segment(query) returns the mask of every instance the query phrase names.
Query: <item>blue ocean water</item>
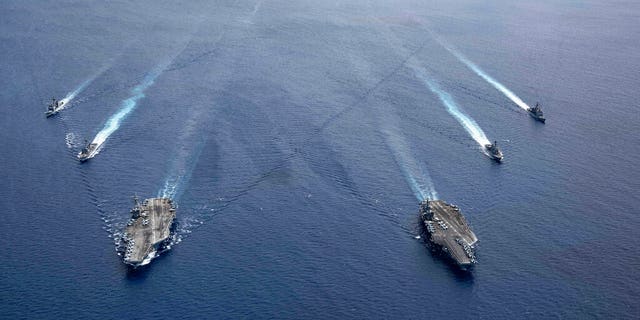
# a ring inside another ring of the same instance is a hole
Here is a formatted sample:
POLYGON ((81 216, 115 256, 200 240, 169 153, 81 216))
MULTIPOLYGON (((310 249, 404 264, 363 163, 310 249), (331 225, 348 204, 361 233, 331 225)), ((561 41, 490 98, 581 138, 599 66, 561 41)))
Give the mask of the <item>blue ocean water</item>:
POLYGON ((387 319, 640 318, 640 252, 637 248, 640 146, 638 105, 640 30, 640 4, 633 1, 360 1, 318 1, 245 0, 172 2, 148 1, 5 1, 1 3, 0 179, 0 319, 226 318, 387 319), (143 197, 174 196, 178 211, 175 245, 147 267, 129 271, 115 251, 116 240, 129 215, 132 194, 143 197), (435 196, 460 206, 480 240, 477 252, 479 264, 472 273, 461 273, 430 253, 418 236, 418 197, 435 196), (549 121, 544 125, 536 121, 448 49, 453 49, 529 104, 540 101, 549 121), (74 158, 85 140, 93 140, 110 123, 117 123, 95 158, 81 164, 74 158), (503 148, 505 162, 498 165, 485 156, 471 133, 478 129, 503 148), (44 119, 47 99, 72 95, 69 106, 54 118, 44 119))

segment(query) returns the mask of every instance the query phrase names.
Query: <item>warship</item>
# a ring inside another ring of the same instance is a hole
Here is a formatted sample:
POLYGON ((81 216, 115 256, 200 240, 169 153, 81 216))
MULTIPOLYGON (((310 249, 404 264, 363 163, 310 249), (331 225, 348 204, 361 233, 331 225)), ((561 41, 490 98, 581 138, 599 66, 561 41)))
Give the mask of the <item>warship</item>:
POLYGON ((470 228, 464 217, 457 206, 441 200, 427 200, 420 202, 420 216, 427 234, 426 240, 433 245, 433 248, 438 249, 443 252, 463 270, 470 270, 477 262, 474 251, 474 246, 478 241, 477 237, 470 228))
POLYGON ((536 103, 535 107, 529 107, 527 110, 533 118, 543 123, 545 123, 546 120, 542 111, 538 103, 536 103))
POLYGON ((60 111, 65 107, 67 103, 66 99, 58 100, 56 98, 52 98, 52 102, 48 105, 47 110, 45 114, 47 118, 52 116, 56 114, 60 111))
POLYGON ((149 198, 140 203, 136 195, 134 198, 134 206, 131 210, 131 217, 127 224, 123 233, 122 240, 125 246, 124 253, 124 263, 135 268, 147 264, 169 246, 171 231, 176 214, 176 209, 171 199, 167 198, 149 198))
POLYGON ((498 162, 502 161, 504 157, 503 154, 497 145, 497 140, 496 142, 495 140, 493 144, 489 143, 484 146, 488 156, 498 162))
POLYGON ((97 153, 99 148, 99 144, 97 143, 88 143, 85 139, 85 147, 79 152, 77 156, 80 162, 83 162, 94 157, 97 153))

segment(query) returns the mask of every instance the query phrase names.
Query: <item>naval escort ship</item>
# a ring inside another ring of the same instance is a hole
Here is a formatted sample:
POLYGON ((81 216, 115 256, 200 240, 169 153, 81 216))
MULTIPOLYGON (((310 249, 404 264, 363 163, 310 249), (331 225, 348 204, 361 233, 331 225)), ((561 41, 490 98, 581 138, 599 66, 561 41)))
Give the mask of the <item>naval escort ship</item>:
POLYGON ((147 264, 169 246, 171 231, 176 214, 176 209, 171 199, 167 198, 149 198, 140 203, 137 196, 134 199, 134 206, 131 210, 131 217, 126 226, 122 237, 122 241, 125 245, 124 254, 124 263, 135 268, 147 264))
POLYGON ((535 107, 529 107, 527 110, 533 118, 543 123, 545 123, 546 120, 542 111, 538 103, 536 103, 535 107))
POLYGON ((454 261, 462 270, 470 270, 477 262, 474 251, 474 246, 478 240, 461 213, 458 207, 441 200, 427 200, 420 202, 420 216, 427 234, 427 240, 432 244, 434 249, 438 249, 444 253, 454 261))
POLYGON ((65 99, 59 100, 55 99, 57 98, 52 98, 52 102, 48 105, 47 110, 45 114, 47 118, 52 116, 56 114, 63 109, 67 102, 65 99))
POLYGON ((88 143, 85 139, 85 147, 79 152, 77 156, 80 162, 82 162, 86 161, 91 158, 92 158, 97 154, 99 147, 98 143, 88 143))
POLYGON ((492 144, 487 144, 484 146, 488 156, 498 162, 502 161, 504 157, 503 154, 497 145, 497 141, 493 141, 495 142, 492 144))

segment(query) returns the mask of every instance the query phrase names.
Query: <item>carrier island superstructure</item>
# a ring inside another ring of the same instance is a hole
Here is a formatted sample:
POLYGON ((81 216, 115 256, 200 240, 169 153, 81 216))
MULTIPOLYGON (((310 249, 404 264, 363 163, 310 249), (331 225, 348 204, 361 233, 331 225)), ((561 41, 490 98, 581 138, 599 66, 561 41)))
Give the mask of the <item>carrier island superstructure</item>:
POLYGON ((457 206, 445 202, 441 200, 425 200, 420 203, 420 214, 427 236, 427 240, 433 245, 434 249, 439 249, 448 256, 459 266, 463 269, 468 269, 477 263, 474 251, 474 246, 478 240, 476 236, 470 228, 466 220, 457 206))
POLYGON ((131 218, 128 222, 123 234, 122 239, 125 246, 124 253, 124 262, 129 265, 136 267, 148 264, 154 258, 163 250, 167 247, 170 241, 171 230, 176 214, 176 209, 171 199, 167 198, 153 198, 147 199, 140 203, 137 197, 134 197, 134 206, 131 210, 131 218))

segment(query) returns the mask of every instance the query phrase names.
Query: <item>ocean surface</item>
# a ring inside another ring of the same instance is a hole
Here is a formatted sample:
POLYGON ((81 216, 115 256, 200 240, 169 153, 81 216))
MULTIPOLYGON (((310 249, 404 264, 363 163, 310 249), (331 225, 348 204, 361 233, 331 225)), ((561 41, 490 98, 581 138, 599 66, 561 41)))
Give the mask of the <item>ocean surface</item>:
POLYGON ((636 1, 361 1, 224 0, 220 1, 2 1, 0 25, 0 318, 5 319, 435 319, 640 319, 640 232, 640 98, 640 3, 636 1), (141 197, 171 196, 179 206, 172 248, 144 268, 129 270, 115 250, 136 194, 141 197), (461 272, 428 250, 420 236, 418 201, 426 196, 458 204, 480 240, 477 249, 479 263, 471 273, 461 272), (84 164, 75 159, 85 140, 102 142, 99 154, 84 164), (51 97, 67 98, 70 104, 55 117, 45 119, 45 107, 51 97), (480 145, 496 140, 506 157, 501 165, 487 158, 480 145), (540 101, 548 122, 539 124, 523 109, 540 101))

